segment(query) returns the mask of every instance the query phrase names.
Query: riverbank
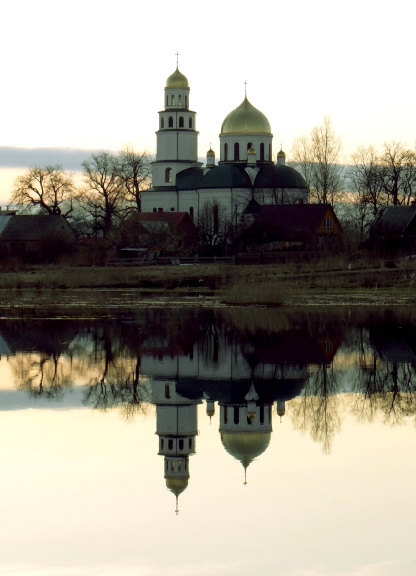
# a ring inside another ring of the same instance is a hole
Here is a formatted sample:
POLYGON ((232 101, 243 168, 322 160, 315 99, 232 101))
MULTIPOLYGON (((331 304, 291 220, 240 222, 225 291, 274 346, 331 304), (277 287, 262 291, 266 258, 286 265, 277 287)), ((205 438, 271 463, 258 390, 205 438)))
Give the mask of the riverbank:
POLYGON ((347 264, 334 260, 309 264, 289 265, 257 265, 239 266, 224 264, 213 264, 181 266, 103 267, 29 267, 0 272, 0 316, 7 317, 48 316, 75 317, 125 315, 137 309, 150 306, 191 306, 195 307, 218 306, 272 306, 276 307, 365 305, 370 306, 410 306, 416 304, 416 262, 412 260, 393 262, 380 262, 347 264))

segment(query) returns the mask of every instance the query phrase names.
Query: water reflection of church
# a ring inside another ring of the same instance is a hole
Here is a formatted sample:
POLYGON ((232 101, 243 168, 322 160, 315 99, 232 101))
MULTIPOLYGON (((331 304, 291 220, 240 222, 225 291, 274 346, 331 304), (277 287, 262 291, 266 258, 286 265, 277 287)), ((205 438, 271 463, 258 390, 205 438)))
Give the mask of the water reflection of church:
POLYGON ((165 342, 161 347, 153 345, 142 349, 142 374, 152 379, 152 402, 156 405, 157 419, 157 434, 159 438, 159 454, 164 456, 164 474, 167 487, 178 497, 187 487, 190 476, 189 457, 196 452, 196 437, 198 433, 197 406, 205 400, 207 416, 211 418, 215 413, 215 405, 219 406, 219 430, 222 444, 227 452, 241 463, 245 472, 245 484, 248 465, 268 448, 271 437, 273 405, 279 418, 284 416, 286 402, 300 394, 308 380, 310 364, 328 363, 333 357, 335 346, 313 340, 298 331, 273 334, 240 343, 225 338, 224 334, 213 330, 209 338, 193 343, 187 350, 165 342))

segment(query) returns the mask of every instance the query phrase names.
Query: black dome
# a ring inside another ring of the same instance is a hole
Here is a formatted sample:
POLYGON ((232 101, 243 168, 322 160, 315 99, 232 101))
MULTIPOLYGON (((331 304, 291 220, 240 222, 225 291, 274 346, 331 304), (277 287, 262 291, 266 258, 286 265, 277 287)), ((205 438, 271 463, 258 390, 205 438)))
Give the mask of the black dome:
POLYGON ((205 174, 203 179, 202 188, 251 188, 251 181, 249 177, 242 166, 231 164, 221 164, 212 168, 205 174))
POLYGON ((284 165, 273 165, 267 164, 262 167, 258 173, 255 180, 254 185, 255 188, 302 188, 307 189, 307 185, 301 174, 291 167, 284 165))
POLYGON ((194 190, 200 188, 202 184, 203 178, 203 169, 198 167, 193 167, 182 171, 177 174, 176 179, 176 186, 178 190, 194 190))

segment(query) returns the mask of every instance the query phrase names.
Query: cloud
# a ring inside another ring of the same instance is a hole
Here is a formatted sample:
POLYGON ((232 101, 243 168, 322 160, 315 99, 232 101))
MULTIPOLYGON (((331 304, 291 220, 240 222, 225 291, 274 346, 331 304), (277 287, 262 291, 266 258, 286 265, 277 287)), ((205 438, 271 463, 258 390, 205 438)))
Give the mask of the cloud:
POLYGON ((101 152, 104 150, 95 150, 68 148, 31 148, 9 147, 0 147, 0 167, 17 168, 25 168, 37 165, 54 165, 58 164, 62 165, 65 170, 81 170, 81 163, 93 153, 101 152))

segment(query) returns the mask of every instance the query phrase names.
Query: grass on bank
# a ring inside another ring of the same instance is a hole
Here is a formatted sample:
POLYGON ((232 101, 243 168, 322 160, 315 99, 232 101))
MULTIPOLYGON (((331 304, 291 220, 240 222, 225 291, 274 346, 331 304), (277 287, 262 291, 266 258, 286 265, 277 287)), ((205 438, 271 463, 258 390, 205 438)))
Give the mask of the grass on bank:
POLYGON ((319 261, 306 263, 288 263, 261 265, 250 265, 210 264, 125 267, 49 266, 28 266, 12 270, 0 268, 0 289, 3 295, 7 292, 9 298, 19 298, 19 293, 28 290, 38 294, 56 290, 133 289, 150 296, 177 293, 211 295, 230 305, 248 305, 281 306, 296 303, 296 296, 310 293, 339 294, 357 291, 372 292, 382 290, 412 295, 416 284, 416 260, 385 261, 364 259, 351 262, 342 258, 328 257, 319 261))

